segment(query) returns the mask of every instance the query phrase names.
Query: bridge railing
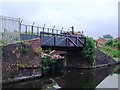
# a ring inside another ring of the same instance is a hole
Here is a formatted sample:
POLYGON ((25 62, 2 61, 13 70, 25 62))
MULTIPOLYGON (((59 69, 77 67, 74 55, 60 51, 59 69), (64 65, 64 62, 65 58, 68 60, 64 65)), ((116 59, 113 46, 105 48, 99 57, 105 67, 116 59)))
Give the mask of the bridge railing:
POLYGON ((63 31, 62 29, 60 30, 54 29, 54 26, 53 28, 49 28, 41 27, 30 25, 21 24, 20 31, 21 35, 20 33, 20 38, 23 40, 27 40, 35 38, 41 38, 41 42, 42 40, 41 45, 44 46, 53 46, 68 47, 84 47, 86 43, 86 38, 84 36, 72 35, 68 35, 66 32, 68 31, 63 31))
POLYGON ((55 29, 53 28, 55 27, 51 28, 47 28, 43 26, 44 27, 35 26, 29 25, 21 24, 21 28, 20 33, 23 34, 31 34, 32 36, 32 34, 40 36, 40 32, 45 32, 52 33, 61 34, 63 32, 67 32, 64 30, 62 30, 63 28, 61 30, 55 29))
POLYGON ((84 47, 86 44, 86 38, 82 36, 71 35, 63 34, 59 34, 44 32, 39 33, 41 34, 40 37, 42 41, 41 44, 41 46, 50 46, 65 47, 84 47))
POLYGON ((53 26, 53 28, 47 28, 44 26, 42 27, 30 25, 21 24, 20 27, 20 36, 21 34, 20 38, 23 40, 27 40, 35 38, 40 37, 40 32, 46 32, 51 33, 60 34, 67 31, 62 30, 63 28, 60 30, 56 29, 55 30, 53 26))

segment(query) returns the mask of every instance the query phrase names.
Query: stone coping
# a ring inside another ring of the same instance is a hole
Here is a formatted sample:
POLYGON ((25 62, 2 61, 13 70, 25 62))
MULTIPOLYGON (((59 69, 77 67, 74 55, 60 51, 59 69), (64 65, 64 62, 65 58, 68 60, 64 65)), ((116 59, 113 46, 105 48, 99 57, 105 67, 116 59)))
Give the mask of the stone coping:
POLYGON ((119 65, 120 64, 120 60, 119 62, 111 63, 105 64, 97 65, 90 67, 80 67, 76 65, 77 66, 67 66, 64 68, 68 68, 79 69, 92 69, 97 68, 110 66, 115 65, 119 65))
POLYGON ((40 74, 37 75, 29 76, 18 77, 13 79, 4 80, 3 79, 2 84, 14 83, 15 82, 28 80, 40 77, 42 75, 40 74))

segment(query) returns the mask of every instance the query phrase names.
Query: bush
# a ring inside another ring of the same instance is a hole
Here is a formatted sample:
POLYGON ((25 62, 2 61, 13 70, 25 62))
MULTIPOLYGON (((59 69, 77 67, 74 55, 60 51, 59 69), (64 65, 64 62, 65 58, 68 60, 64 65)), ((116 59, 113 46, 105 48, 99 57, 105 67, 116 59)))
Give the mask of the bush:
POLYGON ((51 58, 52 57, 51 53, 51 49, 48 50, 48 55, 47 55, 43 58, 41 62, 42 62, 42 70, 43 74, 47 74, 48 73, 50 69, 54 69, 55 68, 51 66, 54 65, 56 62, 57 61, 51 58))
POLYGON ((112 57, 116 58, 120 57, 120 51, 112 49, 113 48, 106 47, 101 48, 102 51, 112 57))
POLYGON ((86 48, 85 46, 82 52, 83 55, 86 60, 87 58, 88 63, 92 66, 95 60, 96 54, 95 44, 93 39, 89 37, 87 37, 86 40, 86 48))
POLYGON ((111 39, 112 40, 108 40, 105 44, 105 46, 108 46, 116 48, 120 48, 120 42, 115 41, 111 39))
POLYGON ((113 46, 114 41, 111 39, 109 40, 105 43, 105 46, 113 46))

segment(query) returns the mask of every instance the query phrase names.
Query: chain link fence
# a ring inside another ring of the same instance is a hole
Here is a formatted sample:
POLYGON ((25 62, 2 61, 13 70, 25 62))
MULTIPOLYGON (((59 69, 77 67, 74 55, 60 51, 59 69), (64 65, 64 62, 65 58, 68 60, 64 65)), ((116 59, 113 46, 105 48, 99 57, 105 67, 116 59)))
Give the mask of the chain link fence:
POLYGON ((8 44, 13 43, 20 40, 20 18, 15 18, 3 16, 0 16, 0 46, 3 46, 8 44))

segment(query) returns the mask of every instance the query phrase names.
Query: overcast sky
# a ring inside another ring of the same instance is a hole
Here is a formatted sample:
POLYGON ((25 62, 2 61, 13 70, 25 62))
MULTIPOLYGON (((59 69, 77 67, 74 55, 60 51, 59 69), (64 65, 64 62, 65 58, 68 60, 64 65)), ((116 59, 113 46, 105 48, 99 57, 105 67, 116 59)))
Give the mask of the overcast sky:
POLYGON ((55 24, 56 28, 56 29, 60 29, 64 26, 64 30, 69 30, 67 29, 74 25, 75 30, 78 31, 83 31, 85 35, 90 36, 96 39, 103 35, 107 34, 111 34, 113 37, 117 37, 118 35, 118 1, 120 0, 30 0, 2 0, 0 3, 1 10, 0 11, 0 15, 14 17, 23 19, 23 23, 28 24, 32 24, 34 20, 36 22, 35 25, 42 26, 43 26, 45 22, 47 24, 46 27, 53 27, 55 24))

